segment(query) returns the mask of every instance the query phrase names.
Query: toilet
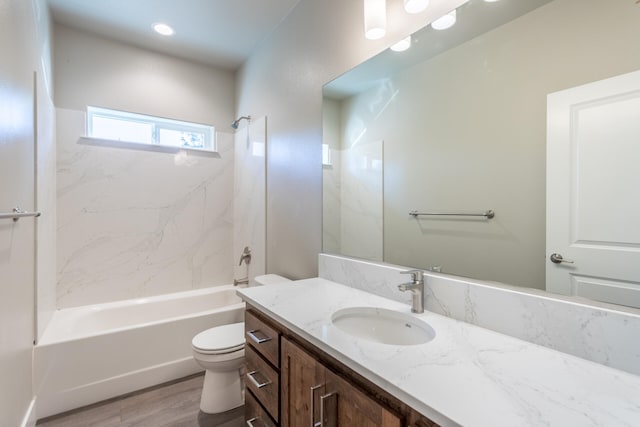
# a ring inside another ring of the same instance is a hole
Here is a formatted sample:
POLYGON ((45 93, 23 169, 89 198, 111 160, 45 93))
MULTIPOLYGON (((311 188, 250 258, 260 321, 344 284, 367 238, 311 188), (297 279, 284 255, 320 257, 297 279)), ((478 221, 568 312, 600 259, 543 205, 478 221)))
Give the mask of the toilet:
MULTIPOLYGON (((200 411, 209 414, 215 414, 231 410, 244 404, 244 390, 241 371, 244 365, 244 322, 240 322, 211 328, 197 334, 192 340, 193 357, 198 364, 205 369, 205 376, 201 398, 200 411)), ((289 279, 273 274, 255 277, 255 282, 260 285, 270 285, 289 281, 289 279)))

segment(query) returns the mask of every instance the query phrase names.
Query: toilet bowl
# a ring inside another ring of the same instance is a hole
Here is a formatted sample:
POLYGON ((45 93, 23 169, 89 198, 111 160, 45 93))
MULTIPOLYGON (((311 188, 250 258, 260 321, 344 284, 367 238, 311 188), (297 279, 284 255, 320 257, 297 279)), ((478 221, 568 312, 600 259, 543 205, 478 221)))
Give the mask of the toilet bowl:
MULTIPOLYGON (((193 358, 205 371, 205 376, 200 405, 200 411, 209 414, 215 414, 231 410, 244 404, 244 385, 242 379, 241 371, 244 365, 244 322, 240 322, 216 327, 201 332, 192 339, 193 358)), ((285 282, 290 280, 274 274, 258 276, 253 280, 260 285, 267 285, 285 282)))
POLYGON ((210 414, 221 413, 243 405, 244 397, 240 371, 244 363, 244 322, 220 326, 206 330, 196 335, 192 341, 193 356, 195 360, 205 371, 205 375, 200 406, 201 411, 210 414))

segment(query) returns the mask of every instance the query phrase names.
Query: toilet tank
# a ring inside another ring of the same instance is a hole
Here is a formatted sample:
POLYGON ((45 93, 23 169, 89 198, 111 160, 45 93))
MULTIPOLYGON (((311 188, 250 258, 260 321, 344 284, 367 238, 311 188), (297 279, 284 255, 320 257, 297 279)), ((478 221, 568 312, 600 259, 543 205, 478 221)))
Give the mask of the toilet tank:
POLYGON ((254 280, 256 284, 261 285, 269 285, 287 282, 291 281, 291 280, 276 274, 268 274, 264 275, 256 276, 254 280))

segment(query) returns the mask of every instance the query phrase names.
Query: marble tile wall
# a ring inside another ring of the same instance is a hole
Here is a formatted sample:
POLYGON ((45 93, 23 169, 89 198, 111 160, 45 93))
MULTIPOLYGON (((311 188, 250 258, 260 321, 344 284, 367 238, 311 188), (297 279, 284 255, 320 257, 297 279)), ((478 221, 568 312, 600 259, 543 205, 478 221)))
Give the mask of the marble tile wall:
POLYGON ((323 251, 331 253, 338 253, 375 260, 383 260, 383 140, 362 141, 348 148, 332 151, 332 165, 323 168, 323 251))
POLYGON ((233 166, 234 162, 233 133, 217 133, 219 155, 202 155, 191 152, 169 153, 144 151, 79 143, 79 137, 85 134, 85 112, 58 108, 57 113, 57 306, 61 308, 160 294, 230 283, 233 278, 233 166))
POLYGON ((247 277, 252 281, 256 276, 264 274, 266 267, 266 238, 265 234, 266 226, 266 135, 267 117, 252 118, 250 124, 243 120, 241 126, 235 134, 234 151, 234 225, 233 254, 234 278, 239 279, 247 277), (249 265, 239 265, 239 260, 245 246, 250 247, 252 257, 249 265))
MULTIPOLYGON (((526 289, 433 273, 426 273, 425 309, 443 315, 604 365, 640 375, 640 316, 636 310, 592 302, 584 299, 554 295, 532 289, 526 289)), ((411 303, 411 295, 398 291, 397 285, 408 280, 408 276, 399 274, 405 267, 324 254, 319 254, 319 277, 379 295, 393 300, 411 303)))
POLYGON ((373 260, 382 260, 383 252, 383 141, 379 140, 368 141, 362 140, 341 151, 341 179, 340 183, 341 195, 341 253, 373 260))

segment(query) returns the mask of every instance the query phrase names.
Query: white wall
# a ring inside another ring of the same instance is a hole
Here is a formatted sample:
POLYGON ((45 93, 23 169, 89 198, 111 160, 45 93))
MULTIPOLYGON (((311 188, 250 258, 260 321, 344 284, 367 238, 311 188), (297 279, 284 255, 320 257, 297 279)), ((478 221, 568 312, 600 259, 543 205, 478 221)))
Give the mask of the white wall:
POLYGON ((174 292, 201 287, 226 284, 232 282, 234 257, 233 248, 233 136, 228 125, 233 121, 235 80, 234 73, 144 50, 56 25, 54 49, 56 105, 58 109, 58 272, 57 299, 59 308, 174 292), (219 156, 186 153, 174 154, 77 143, 85 131, 85 109, 88 104, 214 125, 218 131, 219 156))
MULTIPOLYGON (((50 95, 47 91, 45 81, 50 81, 47 38, 48 18, 44 1, 0 0, 0 113, 0 211, 7 212, 17 205, 26 210, 43 209, 43 217, 51 214, 44 197, 37 197, 35 174, 49 169, 52 142, 44 129, 52 129, 52 116, 46 112, 50 105, 50 95), (36 150, 36 128, 41 132, 36 150), (39 113, 39 123, 35 122, 34 110, 39 113)), ((28 420, 32 398, 32 347, 35 337, 36 223, 40 219, 24 218, 17 221, 0 219, 0 423, 4 426, 18 426, 28 420)), ((46 240, 52 234, 45 224, 38 229, 38 234, 46 240)))
POLYGON ((242 69, 238 78, 237 111, 246 114, 269 116, 269 144, 267 164, 267 271, 293 278, 317 276, 317 254, 321 251, 322 179, 321 156, 322 120, 322 85, 396 41, 400 40, 424 25, 435 16, 464 2, 460 0, 448 0, 434 1, 430 10, 418 15, 406 15, 401 1, 388 2, 388 31, 385 39, 374 41, 365 40, 363 33, 363 8, 361 0, 302 0, 278 28, 256 51, 242 69))

